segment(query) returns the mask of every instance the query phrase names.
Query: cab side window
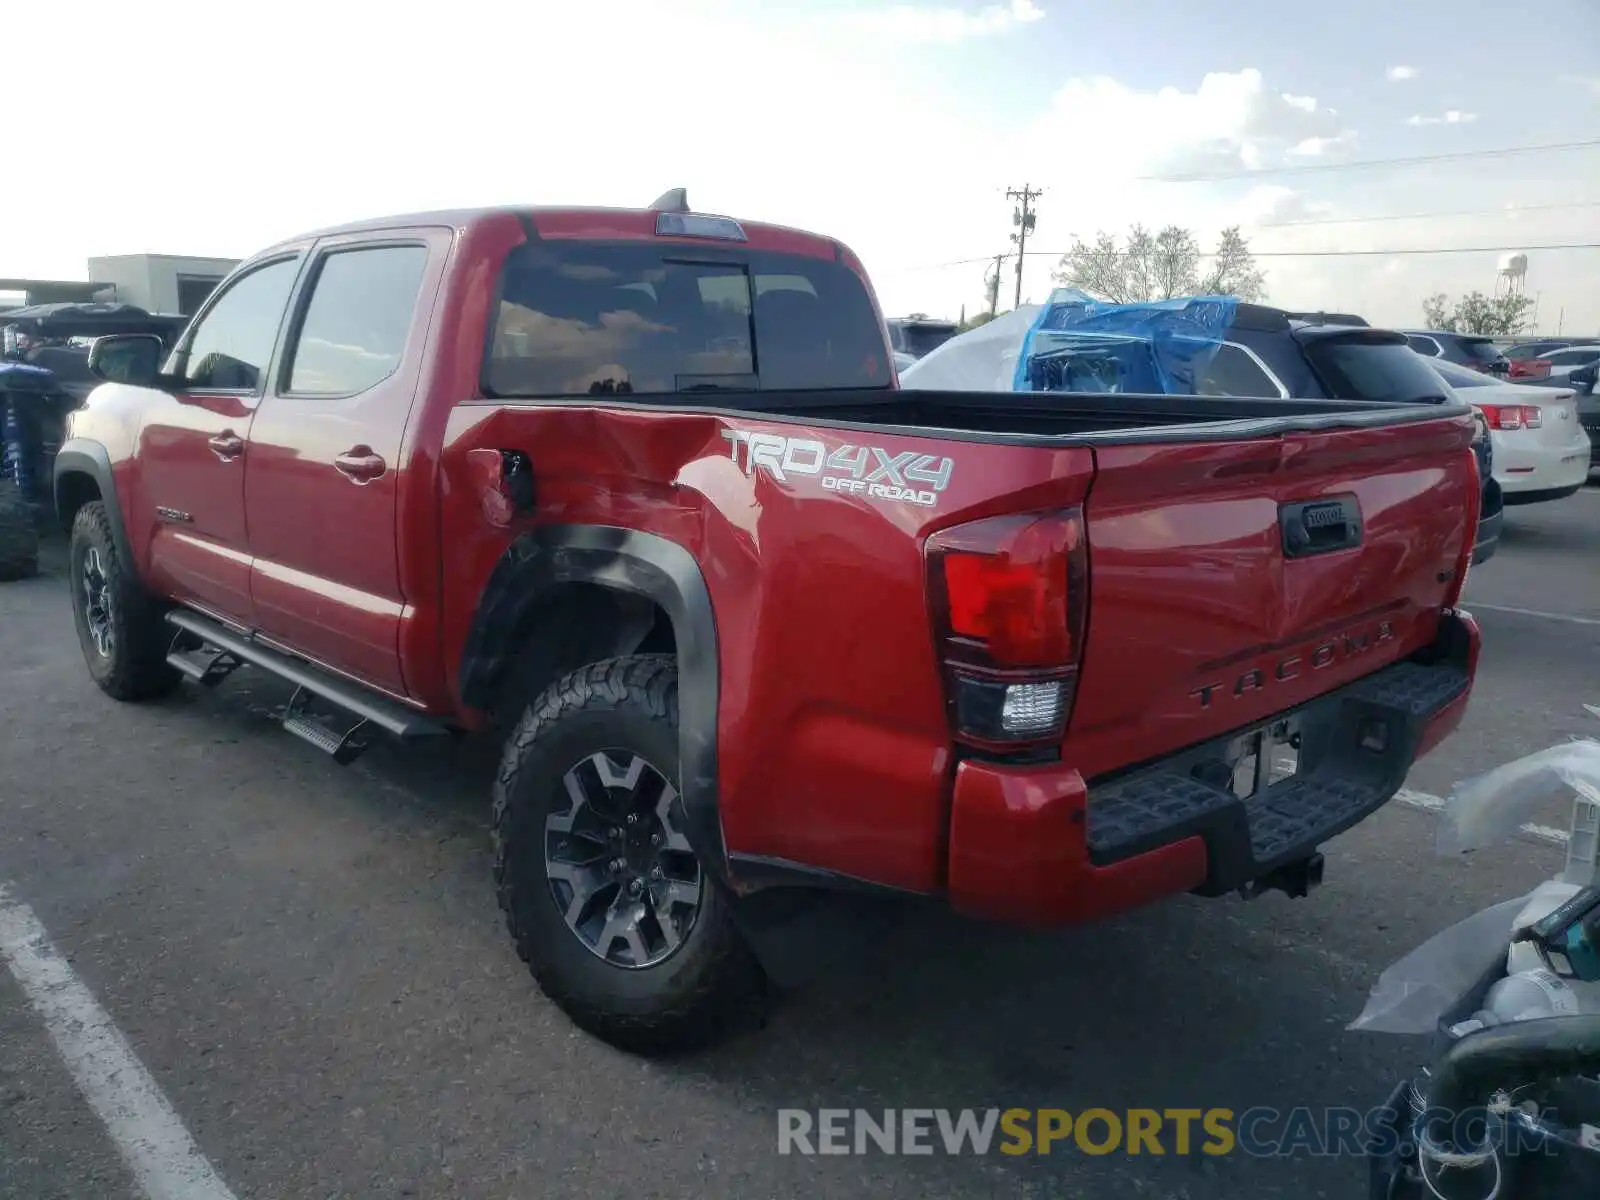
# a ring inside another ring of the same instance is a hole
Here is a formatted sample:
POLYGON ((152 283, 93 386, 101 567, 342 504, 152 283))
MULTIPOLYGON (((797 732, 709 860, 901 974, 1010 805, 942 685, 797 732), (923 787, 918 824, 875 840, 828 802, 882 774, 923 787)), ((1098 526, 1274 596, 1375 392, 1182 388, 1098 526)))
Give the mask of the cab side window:
POLYGON ((286 393, 301 396, 346 396, 363 392, 391 376, 402 363, 428 258, 428 248, 418 245, 389 245, 331 251, 321 259, 292 354, 286 393))
POLYGON ((197 324, 179 353, 178 374, 190 390, 259 391, 296 275, 298 260, 290 257, 263 266, 231 283, 197 324))

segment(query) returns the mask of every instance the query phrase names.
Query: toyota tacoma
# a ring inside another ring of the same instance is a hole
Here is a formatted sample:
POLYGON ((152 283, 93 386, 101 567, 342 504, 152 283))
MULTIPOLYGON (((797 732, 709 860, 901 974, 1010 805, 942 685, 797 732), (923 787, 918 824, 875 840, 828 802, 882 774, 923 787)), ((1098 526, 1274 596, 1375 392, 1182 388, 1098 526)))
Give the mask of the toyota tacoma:
POLYGON ((1320 845, 1389 801, 1416 760, 1456 727, 1468 701, 1481 639, 1458 600, 1472 550, 1480 490, 1468 406, 1314 399, 900 391, 883 321, 862 263, 833 238, 693 212, 676 191, 645 210, 491 209, 377 219, 296 237, 246 260, 208 299, 168 356, 141 334, 101 338, 90 358, 124 364, 74 412, 53 471, 57 513, 70 532, 70 601, 89 674, 111 698, 138 702, 248 666, 292 684, 282 726, 342 764, 383 736, 410 741, 498 726, 505 756, 493 791, 494 880, 513 940, 543 990, 586 1030, 643 1053, 700 1044, 763 985, 763 965, 741 920, 757 896, 849 888, 936 899, 974 916, 1050 925, 1090 920, 1179 893, 1304 892, 1321 876, 1320 845))

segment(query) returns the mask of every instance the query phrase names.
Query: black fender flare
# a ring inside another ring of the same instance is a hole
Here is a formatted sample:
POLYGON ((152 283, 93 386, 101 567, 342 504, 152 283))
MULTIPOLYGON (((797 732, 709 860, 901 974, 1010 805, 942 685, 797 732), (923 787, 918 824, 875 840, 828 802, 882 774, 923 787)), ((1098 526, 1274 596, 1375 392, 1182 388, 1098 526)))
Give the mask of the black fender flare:
POLYGON ((85 438, 72 438, 63 444, 55 457, 52 479, 52 497, 58 519, 64 527, 71 527, 63 510, 63 479, 72 474, 86 475, 95 482, 109 519, 119 558, 125 570, 137 576, 138 563, 133 554, 115 485, 109 453, 101 443, 85 438))
POLYGON ((609 525, 544 525, 519 535, 503 553, 487 582, 461 654, 461 699, 472 707, 488 709, 516 651, 527 618, 564 585, 586 584, 646 598, 658 605, 672 623, 678 662, 680 785, 688 827, 685 832, 704 864, 725 882, 729 879, 728 858, 719 813, 717 726, 719 702, 719 650, 715 617, 705 579, 693 555, 679 543, 651 534, 609 525))

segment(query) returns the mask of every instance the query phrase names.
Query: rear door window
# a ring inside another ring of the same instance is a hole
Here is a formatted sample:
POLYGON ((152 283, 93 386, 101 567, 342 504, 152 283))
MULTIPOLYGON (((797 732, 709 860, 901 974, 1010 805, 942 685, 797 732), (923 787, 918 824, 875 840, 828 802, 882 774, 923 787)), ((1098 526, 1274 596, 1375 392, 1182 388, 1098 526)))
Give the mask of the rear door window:
POLYGON ((1433 338, 1419 335, 1410 335, 1407 339, 1408 346, 1416 353, 1431 357, 1438 357, 1441 353, 1441 347, 1433 338))
POLYGON ((723 391, 889 388, 893 376, 878 322, 863 282, 843 265, 820 259, 761 252, 699 251, 696 247, 543 243, 514 250, 502 271, 500 303, 491 331, 483 383, 487 394, 507 397, 650 396, 723 391))
POLYGON ((1224 343, 1197 378, 1197 390, 1200 395, 1246 397, 1278 398, 1287 396, 1287 391, 1255 357, 1242 347, 1232 343, 1224 343))
POLYGON ((1353 400, 1407 402, 1443 402, 1447 399, 1446 390, 1431 364, 1423 361, 1406 345, 1396 342, 1378 342, 1357 338, 1338 337, 1311 341, 1305 347, 1307 356, 1331 398, 1353 400))
POLYGON ((428 254, 426 246, 401 245, 335 250, 321 260, 294 350, 290 370, 289 392, 294 395, 351 396, 371 388, 394 373, 404 354, 428 254))

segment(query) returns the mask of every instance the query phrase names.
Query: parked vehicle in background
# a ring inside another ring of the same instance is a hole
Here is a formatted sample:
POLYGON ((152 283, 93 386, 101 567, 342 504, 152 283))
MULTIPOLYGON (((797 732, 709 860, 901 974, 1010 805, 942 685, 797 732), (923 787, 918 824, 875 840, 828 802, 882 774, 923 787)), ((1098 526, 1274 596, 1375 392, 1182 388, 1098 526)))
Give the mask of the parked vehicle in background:
POLYGON ((1600 345, 1565 347, 1547 352, 1530 361, 1546 364, 1546 369, 1538 378, 1527 380, 1543 386, 1582 389, 1572 381, 1573 372, 1600 365, 1600 345))
POLYGON ((1501 377, 1509 376, 1511 362, 1493 339, 1487 336, 1423 330, 1402 330, 1411 348, 1424 357, 1446 361, 1501 377))
MULTIPOLYGON (((1459 606, 1480 502, 1470 406, 1436 394, 1387 402, 1184 396, 1020 396, 897 389, 874 292, 856 256, 832 238, 691 212, 677 191, 647 210, 493 209, 375 219, 288 240, 245 261, 211 294, 160 371, 101 387, 74 414, 55 468, 58 513, 71 530, 69 600, 88 673, 111 698, 136 702, 249 665, 294 684, 283 728, 344 763, 380 731, 410 741, 499 722, 508 730, 494 792, 494 879, 513 941, 543 990, 581 1025, 634 1050, 673 1050, 717 1035, 762 987, 762 950, 808 888, 876 889, 940 900, 973 915, 1044 925, 1088 921, 1179 893, 1306 892, 1322 878, 1321 844, 1381 808, 1466 711, 1482 639, 1459 606)), ((1342 380, 1367 344, 1359 330, 1317 343, 1342 380)), ((97 341, 93 361, 149 343, 124 336, 97 341)))
MULTIPOLYGON (((1033 363, 1035 390, 1072 391, 1174 391, 1201 396, 1293 399, 1326 399, 1439 404, 1454 397, 1407 347, 1407 338, 1397 332, 1372 328, 1357 314, 1290 311, 1259 304, 1235 303, 1214 351, 1202 356, 1192 378, 1176 379, 1172 373, 1149 369, 1147 349, 1164 326, 1190 332, 1170 335, 1175 342, 1202 343, 1190 336, 1199 326, 1171 307, 1188 303, 1201 307, 1211 301, 1171 301, 1113 306, 1112 325, 1098 309, 1085 309, 1078 350, 1046 356, 1033 363), (1130 340, 1142 347, 1137 354, 1129 354, 1116 339, 1130 340)), ((941 386, 942 381, 959 379, 967 386, 979 386, 984 377, 955 364, 974 347, 977 361, 1004 359, 1004 351, 987 352, 984 347, 1006 343, 1006 328, 1016 326, 1016 341, 1040 309, 1036 305, 959 336, 909 369, 901 383, 909 389, 941 386)), ((1474 442, 1482 488, 1473 564, 1485 563, 1496 551, 1503 522, 1501 490, 1493 475, 1493 447, 1481 416, 1474 442)), ((995 379, 991 386, 1011 386, 1011 380, 995 379)))
POLYGON ((891 349, 896 352, 905 354, 914 360, 921 358, 958 333, 959 327, 957 323, 929 318, 924 314, 915 314, 909 317, 886 320, 891 349))
POLYGON ((917 360, 917 359, 910 355, 900 351, 892 351, 893 359, 897 372, 902 372, 910 368, 917 360))
POLYGON ((1576 393, 1570 389, 1555 390, 1498 380, 1487 374, 1435 359, 1426 363, 1446 384, 1485 415, 1493 447, 1493 476, 1501 487, 1506 505, 1528 504, 1565 498, 1584 486, 1596 449, 1578 417, 1576 393))
POLYGON ((37 573, 40 516, 51 511, 51 465, 62 440, 67 413, 81 404, 99 380, 89 371, 89 340, 106 333, 151 333, 169 347, 187 319, 154 315, 129 305, 57 303, 24 307, 0 314, 0 486, 0 581, 27 578, 37 573))
POLYGON ((1591 456, 1591 471, 1600 469, 1600 396, 1596 395, 1597 375, 1600 375, 1600 364, 1593 364, 1578 368, 1569 374, 1568 381, 1577 392, 1576 405, 1579 419, 1590 437, 1594 449, 1591 456))
POLYGON ((1573 337, 1535 340, 1516 344, 1506 348, 1504 352, 1507 358, 1514 362, 1521 361, 1544 355, 1552 351, 1574 346, 1600 345, 1600 339, 1589 337, 1573 337))

